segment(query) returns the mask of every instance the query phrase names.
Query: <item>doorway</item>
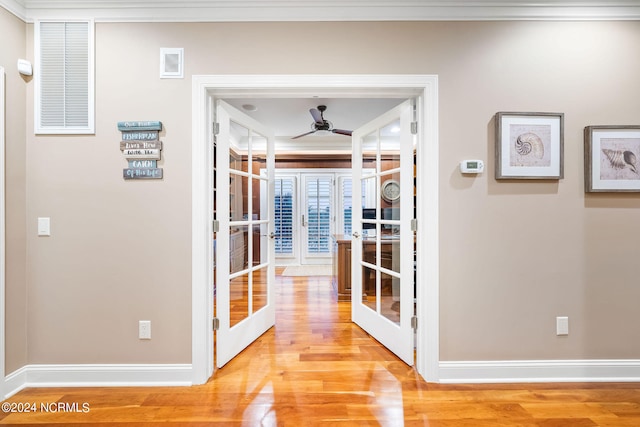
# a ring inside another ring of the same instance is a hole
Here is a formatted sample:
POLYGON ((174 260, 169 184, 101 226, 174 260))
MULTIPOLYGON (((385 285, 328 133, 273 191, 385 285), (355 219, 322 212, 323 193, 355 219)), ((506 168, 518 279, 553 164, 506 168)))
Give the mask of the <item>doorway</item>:
POLYGON ((422 326, 417 333, 417 352, 416 367, 419 374, 429 381, 438 381, 438 215, 437 84, 437 76, 353 76, 193 76, 193 182, 192 186, 193 262, 192 268, 193 328, 192 368, 194 384, 204 383, 213 374, 213 367, 211 318, 213 310, 212 268, 212 173, 210 169, 213 159, 211 147, 212 137, 212 106, 215 98, 252 95, 270 97, 294 94, 301 97, 311 97, 321 95, 327 97, 413 97, 417 99, 417 112, 421 125, 418 131, 417 185, 422 189, 417 201, 417 221, 419 225, 415 243, 420 257, 416 267, 416 274, 419 285, 416 291, 419 321, 422 326))

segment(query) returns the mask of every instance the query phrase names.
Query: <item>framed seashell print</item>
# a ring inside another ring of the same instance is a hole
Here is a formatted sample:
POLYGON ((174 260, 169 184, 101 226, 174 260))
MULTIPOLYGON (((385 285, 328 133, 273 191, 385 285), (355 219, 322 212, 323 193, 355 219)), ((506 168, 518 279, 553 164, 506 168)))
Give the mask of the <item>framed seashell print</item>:
POLYGON ((526 112, 497 112, 495 118, 496 123, 495 172, 495 178, 500 180, 509 179, 563 179, 563 147, 564 113, 526 112))
POLYGON ((587 126, 584 130, 585 162, 585 192, 640 192, 640 125, 627 125, 625 126, 587 126))

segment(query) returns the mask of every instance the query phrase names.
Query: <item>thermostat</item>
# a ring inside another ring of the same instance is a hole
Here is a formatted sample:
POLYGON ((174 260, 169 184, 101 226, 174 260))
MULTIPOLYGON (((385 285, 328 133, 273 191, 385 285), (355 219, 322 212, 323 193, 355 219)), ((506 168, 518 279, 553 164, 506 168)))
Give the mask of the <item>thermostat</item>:
POLYGON ((484 162, 481 160, 463 160, 460 164, 460 169, 461 173, 482 173, 484 169, 484 162))

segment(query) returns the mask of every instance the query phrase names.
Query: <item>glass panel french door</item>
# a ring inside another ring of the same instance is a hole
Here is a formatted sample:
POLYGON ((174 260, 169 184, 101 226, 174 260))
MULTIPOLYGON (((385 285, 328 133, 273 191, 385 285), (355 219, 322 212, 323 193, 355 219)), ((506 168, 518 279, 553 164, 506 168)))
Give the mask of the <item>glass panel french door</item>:
POLYGON ((273 285, 275 280, 274 257, 274 226, 273 222, 274 202, 274 166, 273 133, 256 121, 222 101, 218 101, 215 118, 219 124, 219 132, 216 138, 216 217, 219 222, 219 230, 216 236, 216 317, 220 320, 216 338, 217 367, 221 367, 268 329, 275 324, 275 314, 273 285))
POLYGON ((413 366, 413 332, 411 321, 414 311, 414 239, 410 224, 414 214, 413 187, 413 158, 414 136, 411 132, 412 103, 408 100, 353 132, 352 138, 353 144, 353 181, 362 185, 352 185, 353 200, 362 200, 361 204, 353 203, 352 222, 352 320, 408 364, 413 366), (373 197, 362 197, 362 189, 373 189, 373 197), (363 174, 364 169, 374 167, 374 172, 363 174))
POLYGON ((302 228, 304 233, 303 242, 303 252, 301 264, 319 264, 324 263, 331 264, 331 235, 333 231, 333 205, 333 186, 334 174, 302 174, 302 183, 304 191, 303 204, 302 228))

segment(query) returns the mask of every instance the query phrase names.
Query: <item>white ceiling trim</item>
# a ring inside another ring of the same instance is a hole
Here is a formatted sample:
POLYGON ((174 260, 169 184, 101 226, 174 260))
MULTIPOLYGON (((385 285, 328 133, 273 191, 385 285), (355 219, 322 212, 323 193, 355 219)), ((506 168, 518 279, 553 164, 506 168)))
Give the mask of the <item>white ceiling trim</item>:
POLYGON ((326 0, 321 2, 309 0, 235 0, 216 0, 166 1, 140 0, 136 1, 110 0, 80 1, 76 0, 0 0, 0 5, 29 23, 39 19, 65 19, 92 18, 99 22, 254 22, 281 21, 435 21, 458 20, 476 21, 491 20, 640 20, 640 0, 605 1, 599 0, 565 1, 490 0, 462 1, 415 0, 411 1, 373 0, 326 0))
POLYGON ((0 0, 0 5, 5 9, 24 21, 27 21, 26 9, 23 4, 19 3, 14 0, 0 0))

